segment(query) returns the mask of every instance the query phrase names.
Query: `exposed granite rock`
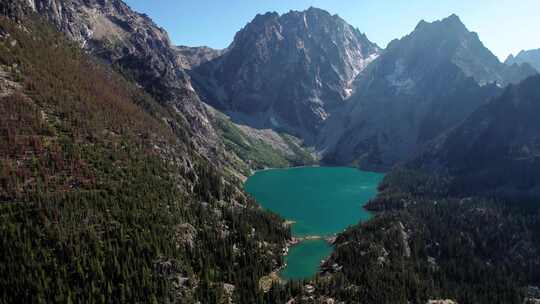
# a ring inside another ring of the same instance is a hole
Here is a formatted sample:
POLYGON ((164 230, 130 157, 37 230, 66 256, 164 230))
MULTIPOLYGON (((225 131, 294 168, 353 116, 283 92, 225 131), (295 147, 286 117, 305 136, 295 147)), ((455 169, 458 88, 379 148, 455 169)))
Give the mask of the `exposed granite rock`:
POLYGON ((331 111, 343 103, 352 94, 352 80, 378 55, 380 49, 368 40, 366 36, 337 16, 316 8, 311 8, 305 11, 292 11, 281 16, 276 13, 270 13, 256 16, 254 20, 236 34, 234 41, 224 55, 196 68, 193 73, 198 87, 203 93, 205 101, 224 111, 237 114, 235 118, 258 128, 270 128, 287 131, 293 134, 301 136, 308 141, 313 138, 331 111))
POLYGON ((122 0, 74 0, 70 1, 54 0, 16 0, 9 3, 0 4, 1 10, 19 18, 34 12, 45 18, 85 50, 117 68, 129 78, 133 79, 155 98, 163 104, 170 107, 184 117, 185 121, 169 122, 185 124, 190 129, 193 143, 197 145, 201 154, 212 159, 219 159, 217 148, 219 140, 207 116, 206 108, 194 90, 189 76, 178 63, 178 55, 174 50, 165 31, 154 23, 148 16, 133 11, 122 0))
POLYGON ((397 163, 412 157, 427 142, 459 123, 480 106, 499 93, 498 87, 514 81, 519 81, 534 73, 530 67, 518 72, 514 71, 517 67, 509 67, 501 63, 481 42, 476 33, 469 32, 457 16, 453 15, 443 20, 430 23, 422 21, 411 34, 399 40, 393 41, 374 63, 362 72, 355 83, 356 93, 351 97, 346 106, 330 117, 319 137, 318 149, 326 154, 325 160, 332 163, 347 164, 353 163, 365 169, 378 170, 387 170, 397 163))
POLYGON ((400 236, 401 242, 401 246, 403 249, 403 255, 406 259, 411 257, 411 249, 409 243, 409 236, 407 232, 405 227, 402 222, 398 222, 398 228, 400 236))
POLYGON ((452 300, 447 299, 445 300, 430 300, 426 303, 429 304, 456 304, 458 303, 452 300))
POLYGON ((540 304, 540 288, 536 286, 530 286, 526 288, 526 293, 527 293, 526 297, 524 301, 524 304, 540 304))
POLYGON ((177 46, 173 47, 173 49, 178 55, 178 62, 181 67, 186 70, 191 70, 222 55, 227 50, 218 50, 210 48, 205 46, 199 47, 177 46))
MULTIPOLYGON (((0 98, 5 97, 11 95, 16 91, 20 91, 21 87, 20 83, 13 81, 17 74, 16 68, 12 67, 2 66, 0 64, 0 98)), ((0 40, 1 41, 4 39, 0 38, 0 40)))
POLYGON ((519 52, 516 56, 512 55, 508 55, 510 56, 505 60, 505 64, 510 65, 519 64, 517 65, 525 64, 523 63, 529 64, 538 71, 540 72, 540 49, 537 49, 533 50, 523 50, 519 52))
POLYGON ((195 227, 188 223, 186 223, 181 225, 177 226, 175 233, 177 248, 179 248, 182 246, 186 246, 191 249, 195 248, 194 247, 194 243, 197 233, 197 231, 195 227))

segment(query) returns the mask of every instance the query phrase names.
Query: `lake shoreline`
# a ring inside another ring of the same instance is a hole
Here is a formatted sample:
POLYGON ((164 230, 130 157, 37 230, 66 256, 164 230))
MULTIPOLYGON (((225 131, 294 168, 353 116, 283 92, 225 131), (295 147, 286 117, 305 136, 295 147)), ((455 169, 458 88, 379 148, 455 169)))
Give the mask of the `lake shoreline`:
POLYGON ((246 180, 257 173, 266 171, 279 170, 286 170, 306 168, 348 168, 357 170, 363 172, 377 174, 384 174, 388 172, 384 171, 380 171, 364 170, 360 168, 354 166, 340 165, 339 166, 328 164, 317 164, 313 165, 305 165, 286 167, 281 168, 277 167, 271 167, 260 169, 250 169, 250 173, 246 178, 246 180))
POLYGON ((257 200, 261 207, 277 214, 284 219, 283 225, 291 226, 292 237, 284 244, 282 255, 283 264, 272 272, 274 277, 277 275, 283 279, 307 279, 319 272, 321 263, 334 251, 333 244, 338 234, 344 231, 350 226, 370 219, 374 215, 363 206, 377 194, 377 187, 384 175, 380 173, 363 171, 355 167, 349 166, 335 167, 322 165, 311 165, 284 168, 266 168, 258 170, 253 170, 251 175, 244 184, 246 191, 257 200))
POLYGON ((257 173, 268 171, 277 170, 288 170, 292 169, 309 168, 318 168, 323 167, 325 166, 317 165, 304 165, 300 166, 296 166, 280 168, 275 168, 271 167, 262 169, 251 170, 251 173, 249 177, 248 175, 248 178, 256 174, 257 173))

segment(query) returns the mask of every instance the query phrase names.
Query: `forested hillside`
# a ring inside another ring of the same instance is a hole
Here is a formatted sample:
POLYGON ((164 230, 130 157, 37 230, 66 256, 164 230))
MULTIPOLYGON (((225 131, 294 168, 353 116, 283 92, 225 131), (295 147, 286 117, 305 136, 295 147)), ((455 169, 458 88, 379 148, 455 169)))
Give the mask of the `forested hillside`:
POLYGON ((278 217, 262 211, 215 167, 193 149, 188 129, 176 124, 167 124, 180 113, 169 111, 123 77, 88 56, 46 24, 33 17, 17 24, 1 16, 0 25, 1 100, 0 105, 0 240, 3 248, 0 254, 0 303, 24 302, 28 303, 133 302, 225 303, 232 299, 244 303, 256 303, 260 297, 258 279, 281 264, 281 251, 290 233, 278 217))
POLYGON ((540 205, 538 201, 538 166, 537 147, 539 127, 536 117, 540 103, 540 77, 533 76, 516 85, 506 88, 505 92, 474 112, 462 123, 430 144, 425 151, 411 161, 394 168, 380 185, 378 197, 368 204, 369 209, 380 213, 374 220, 352 228, 338 237, 335 244, 336 250, 325 266, 330 274, 318 285, 324 295, 332 295, 341 299, 354 298, 371 303, 424 303, 430 299, 452 299, 460 303, 525 303, 535 303, 540 296, 537 291, 540 284, 540 205), (327 288, 339 284, 338 292, 327 288))
POLYGON ((536 303, 540 284, 540 207, 535 201, 525 204, 481 197, 453 198, 438 190, 447 188, 444 179, 410 171, 395 172, 388 176, 381 186, 381 193, 368 207, 378 213, 373 220, 352 227, 337 236, 334 253, 323 263, 320 275, 313 280, 299 283, 291 282, 284 286, 274 285, 268 295, 277 303, 285 303, 293 297, 299 303, 326 303, 330 300, 357 303, 427 303, 431 300, 451 300, 445 303, 486 304, 499 303, 509 304, 536 303), (393 186, 397 184, 408 185, 402 188, 393 186))
POLYGON ((321 275, 311 283, 314 289, 307 293, 305 288, 284 288, 276 285, 270 294, 282 300, 294 297, 302 303, 332 299, 362 303, 426 303, 430 300, 447 299, 461 304, 496 303, 536 303, 540 297, 540 205, 538 201, 538 161, 536 149, 539 131, 536 116, 540 102, 539 77, 533 76, 516 85, 506 88, 504 93, 472 113, 468 119, 430 144, 425 151, 411 161, 394 168, 381 183, 378 196, 368 204, 367 208, 378 213, 374 219, 350 228, 338 236, 334 244, 335 251, 323 264, 321 275))

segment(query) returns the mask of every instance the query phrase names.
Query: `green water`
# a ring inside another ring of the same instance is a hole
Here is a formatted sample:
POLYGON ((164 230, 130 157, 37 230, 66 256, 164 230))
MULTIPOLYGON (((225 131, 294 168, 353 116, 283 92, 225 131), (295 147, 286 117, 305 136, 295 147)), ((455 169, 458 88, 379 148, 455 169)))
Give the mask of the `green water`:
MULTIPOLYGON (((267 170, 258 172, 247 180, 245 186, 246 190, 258 200, 263 207, 279 214, 286 219, 296 222, 292 228, 293 236, 330 236, 340 232, 349 226, 368 219, 371 215, 361 207, 376 194, 378 185, 384 174, 366 172, 351 168, 335 167, 307 167, 300 168, 267 170)), ((317 271, 320 261, 329 255, 332 249, 324 240, 302 242, 298 245, 292 247, 286 259, 287 267, 281 272, 281 276, 287 279, 295 279, 312 277, 317 271)))
POLYGON ((321 260, 325 258, 331 254, 332 248, 326 240, 308 240, 290 248, 289 254, 284 258, 287 265, 280 273, 280 276, 287 279, 302 279, 314 276, 320 264, 321 260))

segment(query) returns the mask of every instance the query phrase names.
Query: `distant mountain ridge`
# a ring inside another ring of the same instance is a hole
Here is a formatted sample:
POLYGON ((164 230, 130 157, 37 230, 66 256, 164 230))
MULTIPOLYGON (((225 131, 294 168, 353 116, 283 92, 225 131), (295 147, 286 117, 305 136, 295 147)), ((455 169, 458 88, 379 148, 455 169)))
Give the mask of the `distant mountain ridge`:
POLYGON ((197 67, 222 55, 227 50, 219 50, 213 49, 209 47, 204 46, 198 47, 178 46, 174 46, 173 49, 178 55, 178 61, 181 67, 186 70, 190 70, 197 67))
POLYGON ((536 72, 530 65, 505 65, 483 45, 476 33, 470 32, 456 15, 431 23, 421 21, 409 36, 392 41, 384 51, 369 41, 367 37, 338 17, 316 8, 311 8, 302 12, 293 11, 283 15, 272 13, 259 15, 237 34, 233 42, 223 54, 194 68, 191 73, 196 89, 205 102, 230 115, 234 121, 260 129, 268 128, 296 135, 303 139, 308 146, 314 146, 326 163, 353 165, 368 169, 387 170, 395 164, 412 156, 421 146, 464 119, 475 109, 499 92, 499 87, 518 82, 536 72))
POLYGON ((540 73, 540 49, 537 49, 533 50, 523 50, 519 52, 516 56, 512 55, 509 55, 505 62, 505 63, 509 65, 518 64, 522 64, 526 63, 531 65, 533 67, 540 73))
POLYGON ((477 34, 469 31, 455 14, 442 20, 431 23, 421 21, 412 33, 399 40, 392 41, 382 53, 379 58, 360 74, 355 82, 356 93, 349 99, 346 106, 329 118, 319 137, 318 149, 325 151, 325 161, 331 163, 348 164, 352 163, 363 168, 375 170, 387 170, 397 163, 405 160, 418 152, 422 145, 461 121, 490 98, 497 95, 501 86, 518 81, 535 73, 532 68, 525 66, 507 66, 500 62, 480 41, 477 34))
MULTIPOLYGON (((237 33, 232 44, 225 50, 172 46, 165 31, 156 25, 146 15, 136 13, 120 0, 59 1, 29 0, 27 7, 46 17, 61 30, 91 53, 120 68, 160 101, 167 104, 185 117, 198 148, 204 155, 221 163, 234 163, 224 144, 209 105, 229 115, 235 123, 261 130, 271 129, 273 134, 259 138, 274 147, 278 133, 292 134, 300 138, 297 144, 312 148, 328 163, 354 165, 370 169, 385 170, 413 155, 421 146, 464 119, 487 99, 498 94, 498 87, 517 82, 537 72, 528 64, 507 65, 500 62, 480 41, 477 34, 469 31, 456 15, 431 23, 421 21, 410 35, 392 42, 383 50, 338 16, 313 7, 303 11, 292 11, 285 14, 269 13, 257 16, 237 33)), ((7 3, 1 9, 12 15, 21 14, 7 3)))
POLYGON ((368 64, 378 56, 380 49, 377 45, 369 41, 366 36, 337 16, 316 8, 311 8, 305 11, 292 11, 286 14, 269 13, 257 16, 236 35, 233 42, 222 56, 196 68, 192 74, 206 102, 234 116, 239 120, 258 127, 279 129, 299 135, 308 140, 313 138, 332 110, 342 104, 352 93, 352 81, 368 64))

